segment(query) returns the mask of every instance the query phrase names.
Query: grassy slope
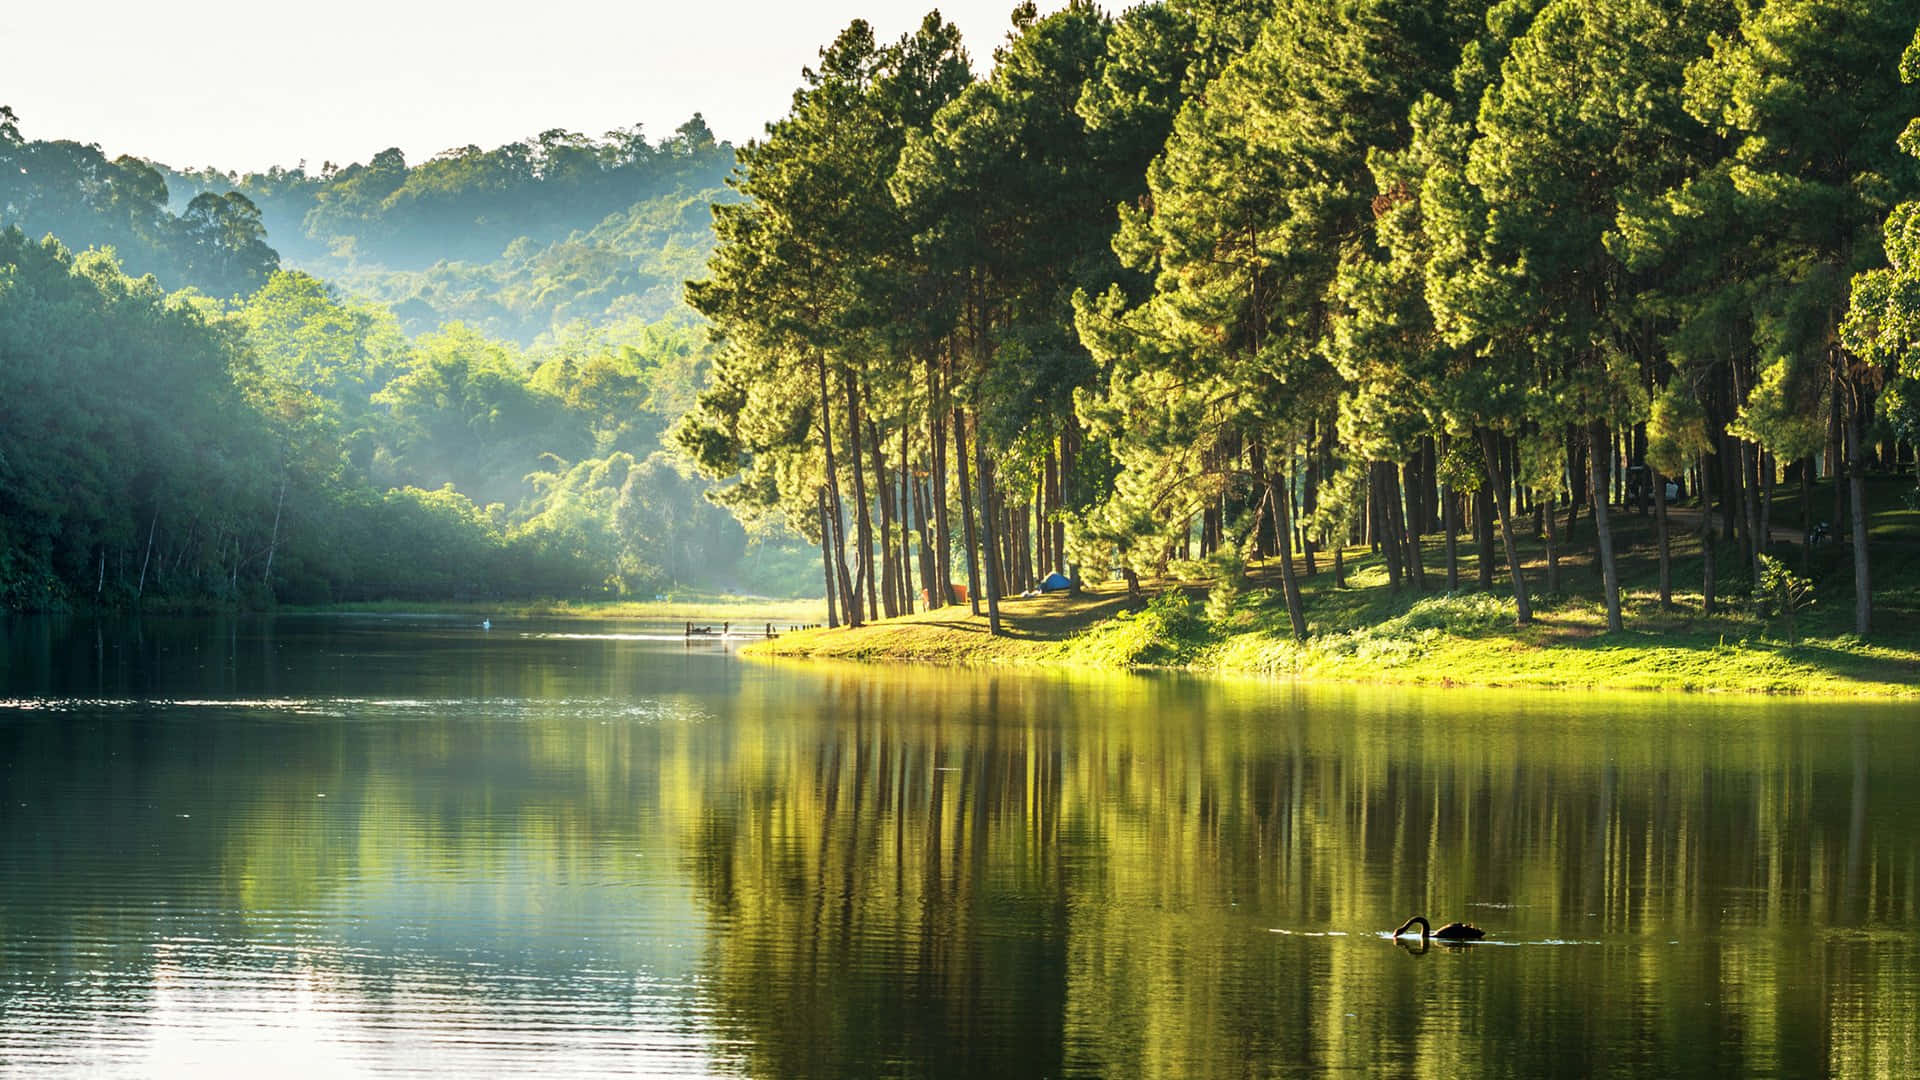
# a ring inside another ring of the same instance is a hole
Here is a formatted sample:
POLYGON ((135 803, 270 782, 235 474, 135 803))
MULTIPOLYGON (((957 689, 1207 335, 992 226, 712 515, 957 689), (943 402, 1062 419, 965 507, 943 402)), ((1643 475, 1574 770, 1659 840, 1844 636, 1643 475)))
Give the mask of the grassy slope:
MULTIPOLYGON (((1207 583, 1164 583, 1162 596, 1143 611, 1131 611, 1119 586, 1099 586, 1081 597, 1010 600, 1002 606, 1007 634, 988 636, 984 620, 946 609, 849 629, 809 631, 750 648, 771 655, 1128 667, 1173 667, 1368 682, 1920 697, 1920 512, 1906 510, 1907 480, 1877 480, 1872 493, 1876 631, 1869 643, 1852 637, 1851 564, 1847 547, 1775 543, 1773 553, 1797 569, 1804 562, 1817 587, 1816 604, 1798 616, 1799 641, 1790 645, 1785 620, 1769 617, 1745 596, 1746 575, 1731 544, 1718 548, 1723 613, 1701 615, 1701 553, 1697 534, 1674 537, 1674 611, 1660 611, 1652 523, 1640 515, 1615 511, 1627 630, 1606 634, 1589 520, 1583 518, 1572 551, 1562 557, 1562 594, 1544 597, 1544 548, 1524 529, 1520 549, 1537 605, 1536 625, 1523 630, 1512 626, 1510 589, 1503 567, 1490 594, 1476 590, 1475 545, 1460 544, 1462 591, 1446 595, 1443 542, 1431 535, 1423 545, 1431 592, 1391 592, 1380 559, 1351 549, 1347 588, 1334 588, 1326 557, 1305 585, 1311 638, 1293 643, 1278 596, 1277 567, 1257 565, 1237 599, 1208 595, 1207 583)), ((1798 495, 1781 495, 1773 523, 1798 528, 1798 495)), ((1815 520, 1831 515, 1831 491, 1822 487, 1813 498, 1815 520)))

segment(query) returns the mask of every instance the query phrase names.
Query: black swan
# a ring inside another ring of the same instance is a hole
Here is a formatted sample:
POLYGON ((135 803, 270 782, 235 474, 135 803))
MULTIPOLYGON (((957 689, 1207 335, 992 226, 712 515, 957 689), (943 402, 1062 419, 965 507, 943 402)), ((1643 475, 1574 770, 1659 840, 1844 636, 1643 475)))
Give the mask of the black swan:
POLYGON ((1393 932, 1393 937, 1398 938, 1416 925, 1420 926, 1422 942, 1426 941, 1429 937, 1444 941, 1472 941, 1481 939, 1486 935, 1483 930, 1471 924, 1456 922, 1443 925, 1437 930, 1432 929, 1425 916, 1415 915, 1393 932))

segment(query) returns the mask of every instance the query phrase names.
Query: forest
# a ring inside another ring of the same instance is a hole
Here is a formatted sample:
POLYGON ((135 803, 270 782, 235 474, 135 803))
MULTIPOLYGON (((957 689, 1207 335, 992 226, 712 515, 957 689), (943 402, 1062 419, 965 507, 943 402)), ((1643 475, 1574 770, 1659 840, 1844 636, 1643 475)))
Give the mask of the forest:
POLYGON ((658 142, 632 127, 594 137, 557 128, 506 146, 240 174, 143 161, 70 140, 34 140, 0 107, 0 603, 8 608, 652 595, 689 581, 787 594, 824 590, 836 626, 962 601, 999 629, 999 603, 1050 577, 1127 583, 1276 566, 1292 633, 1307 634, 1299 578, 1344 568, 1354 545, 1379 553, 1393 590, 1505 589, 1521 626, 1575 563, 1595 569, 1611 629, 1624 625, 1615 516, 1644 510, 1661 607, 1713 611, 1758 591, 1806 587, 1767 551, 1782 526, 1844 549, 1854 632, 1873 633, 1876 543, 1867 485, 1914 469, 1920 182, 1919 3, 1590 0, 1164 0, 1112 14, 1081 0, 1046 15, 1024 3, 987 63, 936 13, 892 43, 855 20, 803 71, 787 112, 744 148, 717 141, 698 115, 658 142))
POLYGON ((1293 634, 1306 634, 1298 581, 1362 543, 1381 553, 1393 590, 1459 589, 1468 547, 1482 588, 1505 588, 1520 626, 1577 551, 1599 571, 1609 630, 1623 627, 1614 517, 1622 504, 1647 507, 1663 608, 1683 590, 1702 612, 1793 576, 1765 548, 1781 524, 1830 536, 1846 552, 1854 633, 1874 632, 1874 562, 1866 480, 1912 467, 1920 372, 1920 182, 1919 3, 1884 0, 1165 0, 1111 15, 1078 0, 1047 16, 1024 4, 983 76, 939 14, 891 44, 856 20, 805 71, 788 113, 737 155, 736 201, 715 206, 718 248, 687 294, 719 343, 706 385, 673 438, 722 488, 713 496, 744 522, 779 521, 816 544, 833 623, 854 624, 963 599, 999 632, 1001 602, 1049 574, 1129 583, 1198 562, 1225 572, 1254 559, 1278 563, 1293 634), (1677 584, 1670 550, 1682 534, 1700 537, 1699 579, 1677 584), (1545 543, 1544 582, 1515 553, 1522 529, 1545 543), (1773 522, 1777 497, 1798 490, 1800 521, 1773 522))
POLYGON ((242 175, 208 168, 180 171, 156 164, 173 204, 236 193, 251 201, 286 262, 392 308, 408 333, 429 332, 450 321, 525 345, 556 339, 577 326, 651 322, 681 312, 680 283, 699 269, 711 247, 710 202, 729 197, 723 182, 733 166, 732 146, 717 141, 698 114, 656 144, 636 126, 597 138, 557 128, 486 152, 472 145, 451 149, 410 167, 399 149, 385 149, 363 164, 324 163, 316 174, 301 166, 242 175))
POLYGON ((0 110, 0 607, 10 610, 457 599, 648 597, 688 584, 793 591, 775 535, 745 564, 749 539, 661 437, 690 405, 711 349, 696 317, 677 302, 677 276, 711 250, 707 205, 733 157, 697 117, 657 144, 630 129, 599 140, 557 131, 488 153, 466 149, 408 168, 396 150, 312 178, 299 169, 258 175, 186 174, 70 140, 27 140, 11 110, 0 110), (437 274, 490 299, 483 318, 426 287, 437 274), (398 304, 354 283, 373 272, 417 290, 398 304))

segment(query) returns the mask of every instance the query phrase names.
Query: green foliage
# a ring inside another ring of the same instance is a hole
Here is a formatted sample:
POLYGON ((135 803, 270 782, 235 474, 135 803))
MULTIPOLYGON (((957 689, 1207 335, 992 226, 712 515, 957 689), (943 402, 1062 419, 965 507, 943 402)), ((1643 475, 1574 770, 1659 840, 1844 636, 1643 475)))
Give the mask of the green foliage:
POLYGON ((397 269, 360 260, 319 259, 309 263, 352 291, 391 306, 407 332, 419 335, 456 321, 492 336, 529 344, 562 340, 580 327, 600 328, 619 323, 649 323, 682 313, 680 283, 696 274, 712 248, 711 206, 731 197, 720 187, 674 190, 640 200, 597 221, 588 220, 566 235, 542 243, 522 236, 487 256, 458 260, 441 258, 424 267, 397 269))
POLYGON ((1212 624, 1225 624, 1232 621, 1238 609, 1246 598, 1249 582, 1245 560, 1236 551, 1224 550, 1209 556, 1212 584, 1208 592, 1204 608, 1205 618, 1212 624))
POLYGON ((72 249, 109 248, 133 274, 156 274, 172 288, 192 286, 216 297, 249 294, 279 266, 279 256, 269 245, 259 210, 243 193, 199 193, 177 215, 168 208, 168 185, 154 165, 129 157, 107 160, 97 145, 65 141, 28 141, 21 136, 13 111, 0 105, 0 227, 16 227, 32 237, 54 235, 72 249))
POLYGON ((1403 663, 1420 655, 1443 640, 1497 632, 1512 624, 1510 609, 1497 596, 1481 593, 1423 597, 1411 605, 1404 613, 1363 626, 1315 636, 1292 657, 1294 663, 1305 667, 1330 657, 1369 663, 1403 663))
POLYGON ((1114 667, 1172 667, 1190 662, 1208 643, 1207 623, 1197 604, 1176 589, 1153 598, 1142 610, 1121 612, 1066 644, 1066 654, 1076 663, 1114 667))
POLYGON ((492 336, 528 344, 564 338, 574 326, 656 321, 681 312, 678 287, 701 266, 712 246, 709 206, 728 197, 721 186, 734 161, 732 146, 717 141, 698 115, 660 142, 650 142, 636 126, 596 138, 557 129, 486 151, 468 145, 409 167, 399 150, 382 151, 364 164, 271 170, 244 176, 207 169, 186 173, 138 162, 160 178, 159 197, 164 203, 170 186, 177 202, 238 199, 258 208, 256 217, 290 265, 323 277, 355 295, 391 306, 405 332, 424 335, 455 321, 492 336))
POLYGON ((1695 398, 1676 382, 1668 386, 1654 398, 1647 426, 1648 444, 1648 460, 1665 475, 1682 475, 1699 457, 1710 450, 1706 412, 1695 398))
POLYGON ((1760 568, 1760 591, 1787 622, 1789 641, 1798 642, 1797 618, 1801 610, 1815 603, 1814 588, 1811 580, 1792 571, 1779 559, 1764 554, 1759 556, 1760 568))
POLYGON ((0 237, 0 603, 13 609, 160 602, 184 604, 549 595, 580 598, 651 592, 678 580, 722 581, 740 556, 743 536, 655 446, 670 417, 684 406, 706 351, 684 323, 640 328, 620 343, 583 336, 537 358, 460 327, 409 343, 384 310, 348 300, 306 274, 279 273, 249 299, 226 309, 189 294, 166 297, 154 279, 131 280, 102 252, 76 256, 8 229, 0 237))
POLYGON ((166 297, 151 278, 132 280, 101 252, 74 257, 56 242, 33 243, 17 229, 0 229, 0 551, 6 552, 0 603, 9 608, 62 606, 83 599, 115 600, 147 591, 205 593, 236 598, 251 591, 270 539, 271 448, 269 429, 251 409, 230 375, 234 348, 194 307, 166 297))
POLYGON ((1807 365, 1796 365, 1781 357, 1761 370, 1757 384, 1727 430, 1773 452, 1779 459, 1791 461, 1817 454, 1825 445, 1828 410, 1824 406, 1832 383, 1808 370, 1807 365))

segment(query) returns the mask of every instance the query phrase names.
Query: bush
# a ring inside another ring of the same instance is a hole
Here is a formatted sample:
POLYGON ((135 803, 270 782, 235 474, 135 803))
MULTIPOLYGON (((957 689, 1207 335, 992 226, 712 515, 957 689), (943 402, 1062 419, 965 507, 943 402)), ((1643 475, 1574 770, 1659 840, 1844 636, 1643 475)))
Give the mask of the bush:
POLYGON ((1765 602, 1770 604, 1785 618, 1790 642, 1797 643, 1797 615, 1800 610, 1814 604, 1813 585, 1810 579, 1792 572, 1777 558, 1763 554, 1758 557, 1761 564, 1760 588, 1765 602))
POLYGON ((1078 662, 1117 667, 1176 666, 1192 661, 1212 638, 1198 605, 1176 589, 1157 596, 1143 610, 1121 613, 1066 643, 1067 656, 1078 662))

